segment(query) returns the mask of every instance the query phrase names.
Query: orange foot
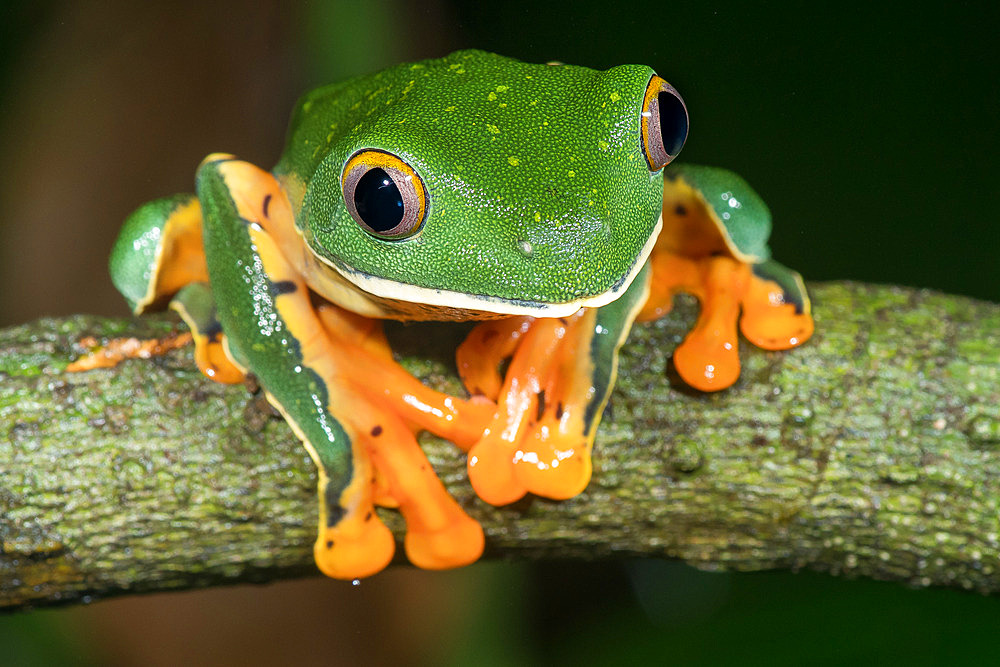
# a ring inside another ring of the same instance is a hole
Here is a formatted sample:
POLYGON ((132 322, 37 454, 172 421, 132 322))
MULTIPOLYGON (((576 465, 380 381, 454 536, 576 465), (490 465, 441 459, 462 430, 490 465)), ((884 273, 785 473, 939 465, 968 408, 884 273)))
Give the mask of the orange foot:
POLYGON ((480 498, 496 506, 511 503, 528 493, 554 499, 568 499, 583 491, 591 478, 591 452, 595 433, 615 379, 618 350, 646 294, 648 272, 644 271, 622 297, 601 309, 584 308, 569 317, 556 319, 519 317, 479 324, 456 351, 460 374, 469 391, 496 401, 496 413, 483 435, 468 451, 469 479, 480 498))
POLYGON ((664 251, 655 253, 650 260, 653 270, 653 284, 650 297, 638 316, 639 320, 652 320, 669 312, 674 294, 681 291, 691 293, 699 299, 701 308, 696 324, 674 352, 674 364, 681 378, 689 385, 702 391, 717 391, 729 387, 738 379, 740 372, 737 324, 750 342, 766 350, 784 350, 805 342, 814 331, 804 288, 798 275, 773 262, 754 266, 727 256, 711 256, 695 259, 664 251), (755 275, 758 266, 765 266, 770 271, 762 276, 755 275), (797 285, 786 285, 795 278, 797 285))

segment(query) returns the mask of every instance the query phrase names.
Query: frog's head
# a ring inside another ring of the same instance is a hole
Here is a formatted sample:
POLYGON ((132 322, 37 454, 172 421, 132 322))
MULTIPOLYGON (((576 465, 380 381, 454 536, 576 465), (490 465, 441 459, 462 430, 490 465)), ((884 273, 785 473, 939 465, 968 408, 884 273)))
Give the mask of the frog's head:
POLYGON ((343 281, 379 299, 410 304, 427 319, 514 314, 561 317, 582 307, 608 304, 624 292, 643 265, 659 232, 663 168, 678 154, 687 136, 687 111, 679 94, 648 67, 631 65, 601 71, 562 65, 531 65, 479 51, 463 51, 439 60, 404 65, 320 91, 301 103, 287 153, 277 172, 296 175, 305 186, 296 220, 314 254, 343 281))

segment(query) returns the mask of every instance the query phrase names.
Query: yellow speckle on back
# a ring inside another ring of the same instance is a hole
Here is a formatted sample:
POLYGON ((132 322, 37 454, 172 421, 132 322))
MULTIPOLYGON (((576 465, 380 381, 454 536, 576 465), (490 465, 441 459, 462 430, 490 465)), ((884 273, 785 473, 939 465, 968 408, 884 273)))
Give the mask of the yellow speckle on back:
POLYGON ((604 140, 599 140, 598 145, 599 150, 604 151, 602 152, 607 152, 609 148, 609 146, 608 142, 604 140))
POLYGON ((519 160, 517 157, 513 156, 509 156, 507 160, 510 165, 513 166, 518 166, 519 164, 519 160))
POLYGON ((504 85, 500 85, 495 88, 496 92, 501 93, 505 92, 510 89, 509 88, 508 86, 504 85))
POLYGON ((541 216, 540 212, 535 212, 534 217, 535 222, 540 222, 541 220, 541 216))
POLYGON ((569 170, 567 173, 570 178, 575 177, 576 173, 574 170, 569 170))
POLYGON ((610 98, 612 102, 616 102, 620 101, 621 97, 620 95, 617 91, 613 91, 615 92, 610 93, 610 98))
POLYGON ((496 93, 492 91, 490 91, 487 97, 489 101, 495 101, 498 99, 496 93))
POLYGON ((486 127, 489 132, 493 134, 499 134, 500 132, 499 128, 496 125, 487 123, 486 127))
POLYGON ((410 80, 406 86, 402 91, 402 95, 406 95, 407 94, 414 88, 415 84, 415 80, 410 80))
POLYGON ((453 105, 446 107, 445 111, 452 112, 456 111, 457 107, 453 105))
POLYGON ((464 68, 464 64, 460 63, 453 63, 449 65, 449 69, 452 73, 459 74, 464 74, 467 72, 464 68))

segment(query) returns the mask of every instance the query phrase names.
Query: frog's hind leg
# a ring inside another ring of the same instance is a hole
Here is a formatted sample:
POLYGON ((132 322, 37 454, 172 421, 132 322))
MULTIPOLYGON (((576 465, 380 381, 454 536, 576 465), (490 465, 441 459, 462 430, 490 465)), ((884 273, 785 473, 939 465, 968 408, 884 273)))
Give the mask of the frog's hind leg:
POLYGON ((215 306, 209 284, 203 244, 201 207, 195 194, 182 194, 156 200, 138 208, 126 221, 111 254, 110 269, 113 282, 123 294, 136 314, 161 308, 169 301, 170 307, 179 313, 191 331, 196 348, 195 357, 201 371, 209 378, 221 383, 234 383, 242 380, 245 374, 225 353, 225 339, 215 313, 215 306))
POLYGON ((202 214, 198 198, 192 194, 180 194, 152 201, 140 207, 127 218, 112 250, 109 265, 112 281, 126 299, 135 314, 163 308, 172 296, 185 285, 194 282, 208 282, 208 276, 202 237, 202 214))

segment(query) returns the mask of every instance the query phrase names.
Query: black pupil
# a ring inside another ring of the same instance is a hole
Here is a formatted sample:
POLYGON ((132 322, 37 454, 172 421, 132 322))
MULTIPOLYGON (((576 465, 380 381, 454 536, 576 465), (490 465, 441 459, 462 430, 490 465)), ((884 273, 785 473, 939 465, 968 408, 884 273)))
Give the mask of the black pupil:
POLYGON ((399 190, 390 176, 383 169, 375 167, 369 170, 358 180, 354 192, 354 201, 357 212, 360 217, 373 231, 382 233, 390 231, 398 225, 403 218, 404 210, 403 200, 399 190))
POLYGON ((683 104, 675 95, 665 91, 659 93, 657 99, 659 110, 660 128, 664 149, 672 158, 680 151, 684 144, 688 130, 687 116, 683 104))

